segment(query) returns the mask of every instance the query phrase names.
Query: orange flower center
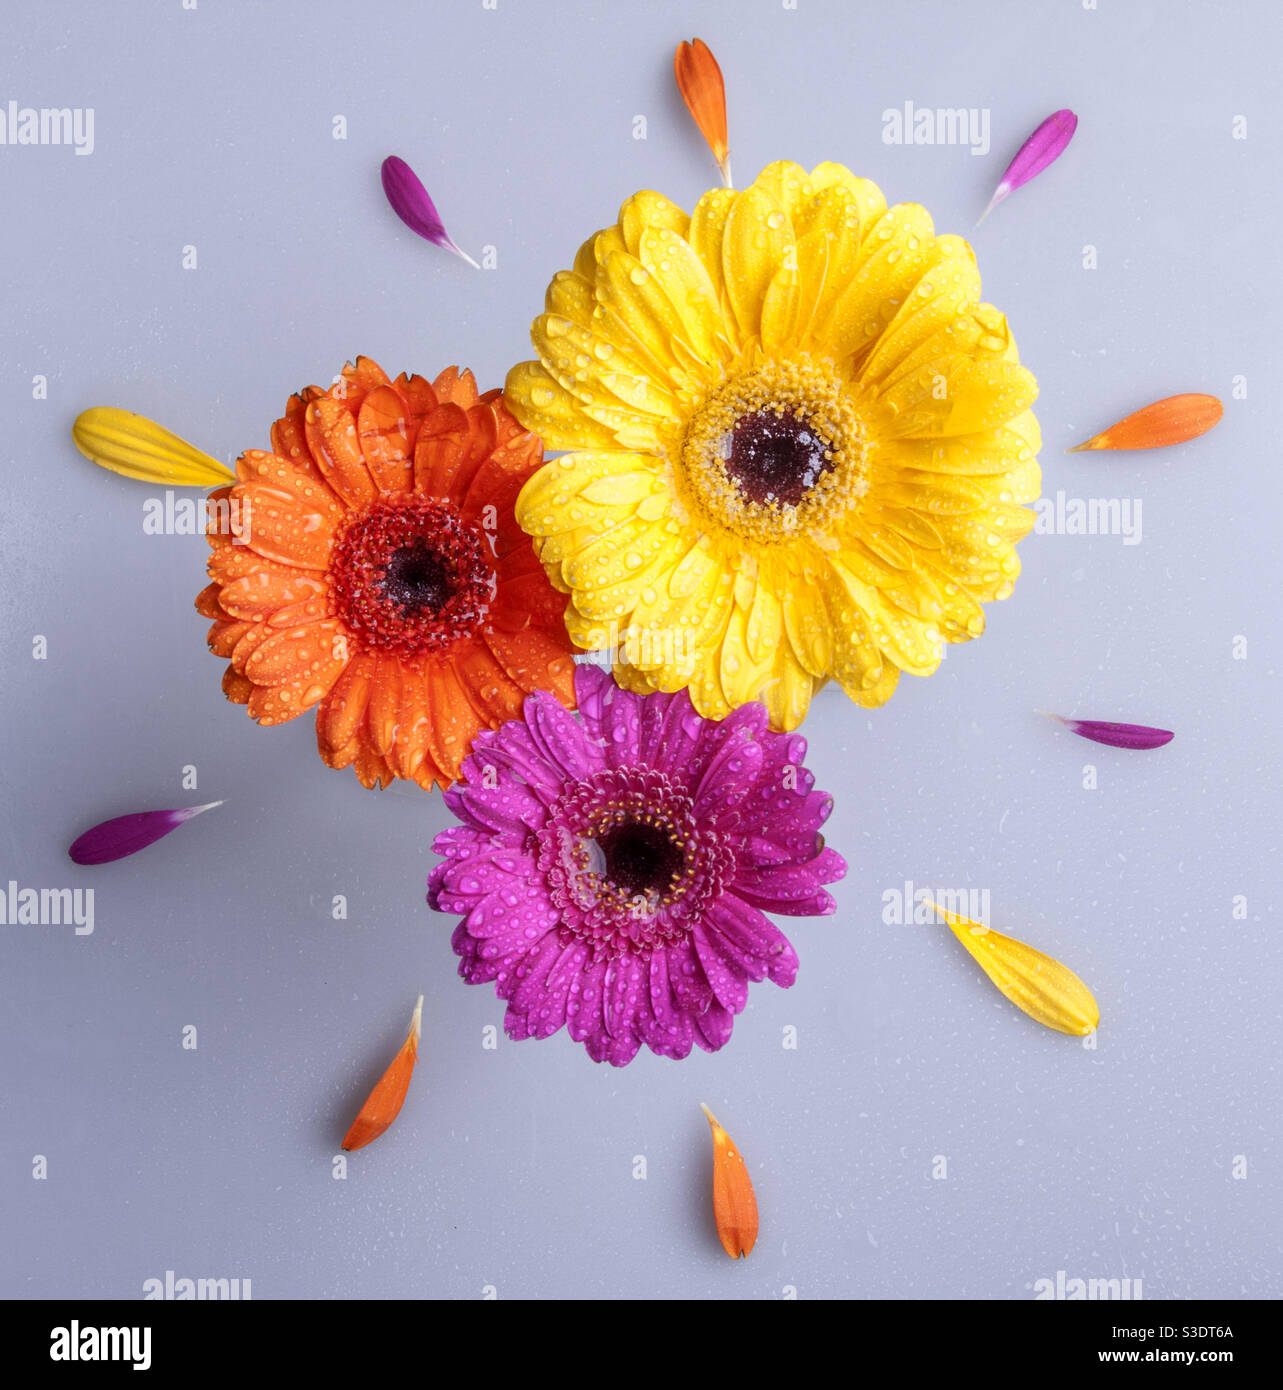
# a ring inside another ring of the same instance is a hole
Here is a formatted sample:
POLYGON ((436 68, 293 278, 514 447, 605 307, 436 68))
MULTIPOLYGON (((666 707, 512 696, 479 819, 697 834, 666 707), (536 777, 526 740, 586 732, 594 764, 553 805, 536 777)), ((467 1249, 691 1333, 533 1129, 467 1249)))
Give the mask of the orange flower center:
POLYGON ((337 542, 330 570, 332 590, 339 614, 365 648, 387 651, 406 659, 442 650, 479 630, 495 593, 495 572, 482 537, 462 520, 456 508, 445 500, 417 498, 409 501, 385 499, 354 517, 337 542))

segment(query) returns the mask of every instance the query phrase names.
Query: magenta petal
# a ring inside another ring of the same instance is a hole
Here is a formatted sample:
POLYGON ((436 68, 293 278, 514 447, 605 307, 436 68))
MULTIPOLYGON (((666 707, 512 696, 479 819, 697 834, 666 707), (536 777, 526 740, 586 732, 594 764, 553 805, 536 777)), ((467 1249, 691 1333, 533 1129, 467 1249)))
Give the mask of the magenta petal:
POLYGON ((400 219, 417 234, 436 245, 452 252, 478 269, 477 263, 454 242, 447 232, 433 201, 422 183, 409 165, 399 157, 391 156, 384 160, 381 170, 382 185, 389 204, 400 219))
POLYGON ((1126 749, 1145 750, 1157 748, 1165 745, 1173 739, 1174 732, 1155 727, 1115 722, 1078 719, 1052 715, 1053 718, 1078 735, 1102 744, 1126 749))
POLYGON ((1070 142, 1076 130, 1078 119, 1073 110, 1061 109, 1044 120, 1022 146, 1008 166, 980 220, 1014 191, 1043 171, 1061 155, 1070 142))
POLYGON ((128 814, 107 820, 95 826, 77 838, 68 851, 70 857, 75 863, 88 866, 111 862, 133 854, 165 836, 189 819, 224 803, 220 801, 195 807, 128 814))

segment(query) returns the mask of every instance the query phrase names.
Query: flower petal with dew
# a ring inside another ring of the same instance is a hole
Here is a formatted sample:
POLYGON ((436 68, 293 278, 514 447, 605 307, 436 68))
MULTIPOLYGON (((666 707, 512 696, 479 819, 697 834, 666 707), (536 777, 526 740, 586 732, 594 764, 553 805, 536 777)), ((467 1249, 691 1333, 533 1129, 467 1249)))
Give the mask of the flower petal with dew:
POLYGON ((728 139, 724 80, 717 60, 701 38, 679 43, 674 55, 675 78, 685 104, 713 153, 727 187, 732 185, 728 139))
POLYGON ((758 1213, 754 1189, 742 1156, 727 1133, 706 1105, 700 1105, 711 1128, 714 1147, 713 1190, 715 1218, 720 1241, 727 1254, 733 1259, 746 1258, 751 1252, 758 1236, 758 1213))
POLYGON ((73 424, 72 435, 77 448, 93 462, 104 468, 139 480, 173 486, 211 487, 234 481, 234 475, 219 462, 147 417, 112 407, 95 407, 83 411, 73 424))
POLYGON ((1084 1036, 1097 1029, 1100 1011, 1093 996, 1082 980, 1065 966, 1031 946, 932 904, 1001 993, 1019 1008, 1046 1027, 1069 1035, 1084 1036))
POLYGON ((1068 451, 1075 452, 1106 450, 1132 451, 1176 445, 1197 437, 1211 430, 1223 416, 1223 405, 1217 397, 1201 393, 1184 393, 1159 400, 1127 416, 1099 434, 1068 451))
POLYGON ((401 1048, 365 1101, 342 1141, 341 1148, 345 1151, 354 1151, 364 1147, 383 1134, 395 1120, 401 1111, 417 1061, 420 1036, 423 999, 421 994, 415 1006, 407 1036, 401 1048))
POLYGON ((217 801, 194 807, 125 814, 99 823, 79 836, 69 848, 69 857, 78 865, 89 866, 112 862, 136 853, 154 843, 194 817, 223 804, 217 801))
POLYGON ((236 484, 211 494, 209 585, 197 598, 197 610, 212 620, 210 650, 229 662, 222 689, 262 725, 280 724, 315 708, 319 755, 332 768, 352 767, 365 787, 409 778, 425 788, 452 783, 475 735, 515 716, 531 689, 549 690, 561 701, 572 701, 572 645, 564 622, 565 598, 549 583, 513 513, 514 498, 542 460, 542 442, 515 423, 495 391, 479 395, 471 373, 450 368, 431 382, 417 376, 390 378, 369 358, 358 358, 329 390, 311 386, 292 398, 271 431, 271 451, 249 450, 238 459, 236 484), (230 519, 226 528, 213 522, 216 507, 230 519))
POLYGON ((836 908, 824 885, 843 877, 845 864, 819 834, 833 804, 804 766, 805 740, 768 731, 765 709, 751 702, 720 724, 699 717, 685 692, 634 695, 588 663, 574 673, 580 721, 540 692, 526 699, 523 718, 479 736, 445 802, 461 822, 437 835, 433 850, 443 858, 428 878, 428 902, 438 911, 462 914, 452 938, 462 977, 470 984, 491 984, 507 1005, 505 1029, 513 1040, 548 1037, 563 1028, 597 1061, 626 1066, 643 1045, 663 1057, 684 1058, 696 1047, 715 1052, 729 1040, 735 1015, 745 1009, 750 981, 792 985, 799 963, 792 945, 765 914, 826 915, 836 908))
POLYGON ((1174 732, 1155 727, 1096 720, 1085 720, 1050 714, 1049 716, 1077 735, 1102 744, 1126 749, 1147 750, 1164 746, 1174 738, 1174 732))
POLYGON ((531 333, 538 357, 510 371, 504 397, 519 420, 565 454, 539 470, 522 489, 516 511, 553 583, 570 596, 566 623, 580 647, 613 649, 617 678, 636 693, 687 688, 698 713, 716 719, 749 701, 765 702, 773 729, 795 729, 816 690, 832 679, 866 708, 889 700, 902 672, 925 676, 937 670, 946 642, 968 641, 984 632, 984 603, 1009 595, 1020 569, 1015 544, 1032 529, 1040 485, 1034 377, 1021 365, 1005 317, 983 301, 971 247, 957 236, 937 235, 924 208, 909 204, 888 209, 879 188, 840 166, 777 163, 745 190, 713 189, 690 215, 652 191, 624 203, 617 224, 586 240, 570 269, 556 275, 531 333))

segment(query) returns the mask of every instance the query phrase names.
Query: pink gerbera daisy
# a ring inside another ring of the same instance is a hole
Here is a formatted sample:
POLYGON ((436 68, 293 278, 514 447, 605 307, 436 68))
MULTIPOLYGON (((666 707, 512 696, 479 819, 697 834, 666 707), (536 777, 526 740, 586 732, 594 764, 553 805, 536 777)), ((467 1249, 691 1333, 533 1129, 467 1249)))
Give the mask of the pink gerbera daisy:
POLYGON ((564 1025, 595 1061, 627 1065, 643 1043, 659 1055, 684 1058, 694 1045, 714 1052, 727 1042, 752 980, 791 986, 799 963, 793 947, 762 910, 797 916, 833 913, 836 904, 822 886, 844 876, 845 862, 819 834, 833 804, 803 765, 807 743, 799 735, 770 732, 764 706, 746 703, 720 723, 697 715, 686 692, 639 695, 623 691, 601 670, 582 664, 574 676, 581 721, 543 692, 526 697, 523 718, 478 735, 446 802, 463 823, 438 834, 433 849, 444 858, 428 879, 428 901, 437 910, 464 914, 452 938, 462 977, 471 984, 492 983, 507 1002, 506 1031, 513 1039, 550 1036, 564 1025))

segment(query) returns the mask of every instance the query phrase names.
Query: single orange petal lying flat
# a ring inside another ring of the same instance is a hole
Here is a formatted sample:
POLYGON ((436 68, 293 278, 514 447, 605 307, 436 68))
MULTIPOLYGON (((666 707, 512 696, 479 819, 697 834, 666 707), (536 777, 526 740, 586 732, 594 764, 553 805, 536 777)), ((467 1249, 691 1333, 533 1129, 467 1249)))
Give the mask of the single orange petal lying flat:
POLYGON ((368 1097, 340 1145, 344 1151, 353 1151, 364 1147, 380 1136, 394 1122, 402 1107, 415 1066, 420 1035, 423 998, 420 994, 413 1014, 408 1034, 402 1047, 368 1097))
POLYGON ((1119 421, 1101 433, 1068 451, 1073 452, 1104 450, 1140 450, 1179 444, 1204 434, 1218 423, 1223 413, 1222 403, 1216 396, 1199 393, 1186 393, 1168 397, 1148 405, 1119 421))
POLYGON ((731 184, 724 82, 720 68, 712 52, 701 39, 697 38, 691 42, 683 41, 675 50, 674 67, 677 84, 688 109, 712 151, 728 188, 731 184))
POLYGON ((714 1209, 718 1233, 723 1247, 731 1258, 743 1258, 752 1252, 758 1233, 758 1214, 754 1191, 743 1159, 733 1142, 706 1105, 700 1105, 710 1124, 714 1146, 713 1190, 714 1209))

